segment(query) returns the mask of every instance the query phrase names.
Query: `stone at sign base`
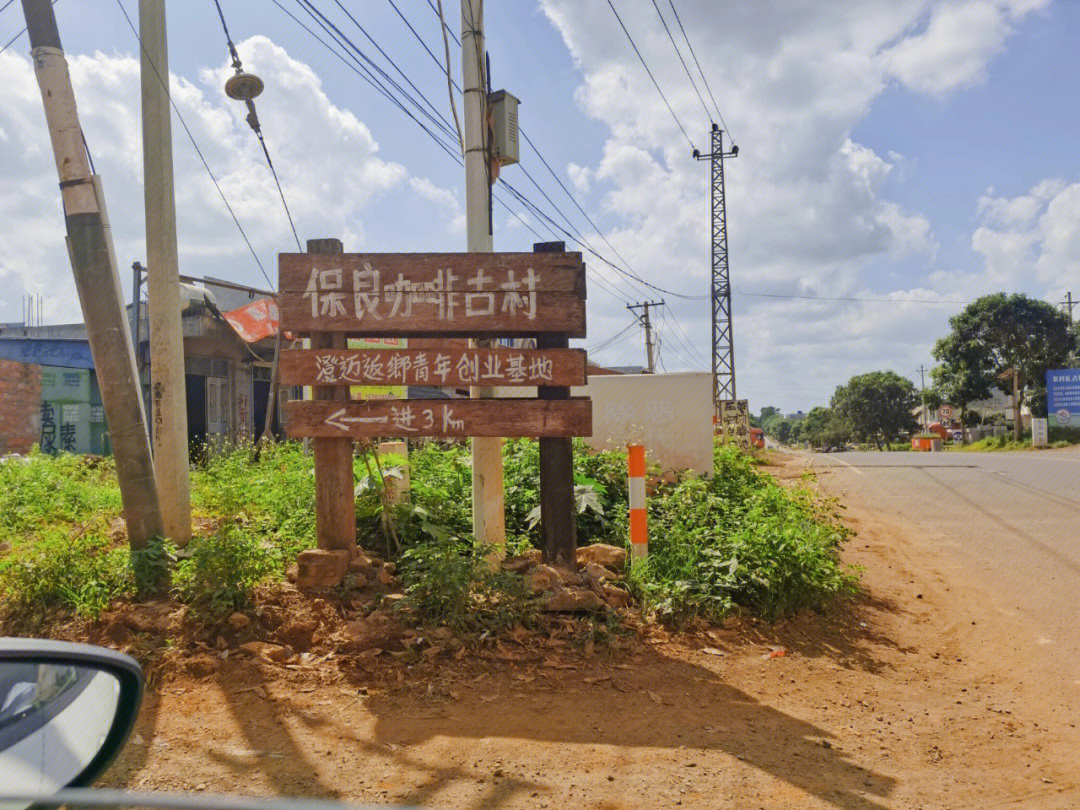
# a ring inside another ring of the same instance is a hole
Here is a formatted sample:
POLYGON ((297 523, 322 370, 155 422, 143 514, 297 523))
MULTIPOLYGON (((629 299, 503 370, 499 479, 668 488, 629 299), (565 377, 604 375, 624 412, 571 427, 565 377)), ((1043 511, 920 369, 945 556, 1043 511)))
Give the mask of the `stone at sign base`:
POLYGON ((543 610, 547 612, 589 612, 607 608, 607 603, 591 590, 571 590, 559 587, 543 602, 543 610))
POLYGON ((351 553, 346 550, 334 550, 314 549, 301 552, 297 559, 297 573, 296 586, 301 589, 308 588, 334 586, 342 583, 351 561, 351 553))
POLYGON ((578 548, 576 553, 578 566, 582 566, 592 562, 619 572, 626 564, 627 554, 626 549, 606 544, 593 544, 578 548))

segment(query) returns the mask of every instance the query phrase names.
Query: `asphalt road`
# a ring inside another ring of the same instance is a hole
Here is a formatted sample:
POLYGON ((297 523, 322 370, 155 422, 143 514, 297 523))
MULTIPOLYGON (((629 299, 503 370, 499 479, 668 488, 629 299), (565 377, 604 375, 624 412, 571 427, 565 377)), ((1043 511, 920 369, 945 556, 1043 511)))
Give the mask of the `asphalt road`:
POLYGON ((1080 485, 1080 453, 1071 449, 1063 451, 980 453, 851 452, 813 455, 813 465, 830 468, 830 490, 844 492, 843 500, 879 516, 885 522, 902 528, 910 544, 922 544, 948 578, 950 570, 960 583, 975 583, 980 597, 990 600, 985 614, 992 617, 995 612, 1024 619, 1031 629, 1030 642, 1050 652, 1062 675, 1080 683, 1080 485))

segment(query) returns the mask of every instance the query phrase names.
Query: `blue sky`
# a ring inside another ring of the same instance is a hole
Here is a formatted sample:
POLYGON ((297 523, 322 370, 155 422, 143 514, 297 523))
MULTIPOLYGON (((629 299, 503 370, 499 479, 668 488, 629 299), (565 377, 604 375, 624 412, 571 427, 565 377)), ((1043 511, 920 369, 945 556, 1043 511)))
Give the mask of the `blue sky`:
MULTIPOLYGON (((1080 295, 1080 156, 1075 147, 1080 79, 1075 48, 1080 2, 1040 0, 900 0, 819 4, 761 0, 728 4, 721 21, 708 0, 675 0, 741 155, 729 165, 729 212, 739 390, 755 410, 768 403, 793 411, 824 402, 834 386, 855 373, 888 367, 912 377, 959 306, 921 305, 914 300, 961 300, 1005 288, 1058 301, 1067 287, 1080 295), (752 296, 745 293, 821 297, 817 300, 752 296)), ((505 177, 555 218, 559 217, 522 173, 526 168, 593 245, 613 260, 612 243, 641 278, 690 297, 707 292, 704 166, 689 159, 689 149, 603 0, 516 0, 486 4, 493 84, 522 98, 521 125, 604 233, 599 238, 525 144, 522 167, 506 168, 505 177)), ((221 0, 246 64, 268 80, 259 113, 302 237, 339 235, 351 250, 463 250, 462 171, 420 130, 268 0, 221 0)), ((0 60, 0 280, 0 321, 20 317, 19 293, 42 293, 48 322, 78 320, 43 117, 23 38, 0 60)), ((136 43, 114 0, 58 0, 56 10, 88 141, 104 180, 122 269, 143 255, 136 43)), ((169 4, 169 44, 174 96, 272 278, 275 252, 291 249, 285 219, 240 107, 220 91, 228 70, 223 36, 211 0, 169 4)), ((265 284, 179 125, 174 122, 181 272, 265 284)), ((661 357, 667 370, 708 367, 708 303, 668 296, 631 284, 593 259, 587 346, 596 346, 631 324, 626 302, 663 296, 668 303, 660 323, 661 357)), ((692 139, 701 146, 708 123, 650 0, 618 0, 615 4, 692 139)), ((449 108, 444 77, 387 2, 343 3, 442 113, 449 108)), ((394 0, 434 52, 442 57, 437 21, 426 0, 394 0)), ((602 363, 642 363, 641 332, 631 330, 595 355, 602 363)), ((529 249, 534 235, 497 207, 495 249, 529 249)), ((380 64, 382 58, 332 0, 315 3, 380 64)), ((0 14, 1 43, 23 26, 18 2, 0 14)), ((296 0, 280 2, 311 26, 296 0)), ((451 42, 454 74, 460 76, 460 50, 451 42)), ((454 29, 459 29, 455 3, 444 0, 454 29)), ((138 3, 123 0, 134 19, 138 3)))

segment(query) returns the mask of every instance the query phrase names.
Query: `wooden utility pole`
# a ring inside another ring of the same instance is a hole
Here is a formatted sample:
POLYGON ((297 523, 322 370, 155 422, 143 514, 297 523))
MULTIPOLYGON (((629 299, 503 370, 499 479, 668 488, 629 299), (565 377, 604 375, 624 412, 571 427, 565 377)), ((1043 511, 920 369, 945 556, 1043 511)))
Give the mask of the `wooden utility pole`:
POLYGON ((140 0, 141 80, 147 273, 152 423, 155 469, 166 535, 180 546, 191 539, 186 391, 179 282, 172 155, 169 80, 164 0, 140 0))
MULTIPOLYGON (((353 461, 353 442, 351 438, 312 438, 316 487, 316 513, 317 545, 320 550, 356 552, 356 533, 353 461)), ((314 332, 311 337, 311 349, 345 349, 345 334, 340 332, 314 332)), ((307 253, 335 255, 343 254, 343 243, 335 238, 307 240, 307 253)), ((349 388, 330 386, 313 386, 313 399, 323 401, 349 401, 349 388)))
POLYGON ((1073 310, 1078 302, 1074 301, 1072 296, 1071 291, 1067 291, 1066 298, 1062 303, 1064 308, 1067 313, 1071 322, 1073 319, 1073 310))
MULTIPOLYGON (((543 557, 547 563, 576 570, 577 527, 573 472, 573 450, 571 437, 540 437, 539 442, 540 496, 541 519, 540 524, 543 557)), ((569 345, 568 334, 542 334, 537 336, 537 349, 567 349, 569 345)), ((539 400, 570 400, 570 387, 538 386, 539 400)), ((566 249, 564 243, 541 243, 534 245, 534 252, 561 252, 566 249)))
MULTIPOLYGON (((483 0, 462 0, 462 41, 467 234, 467 251, 490 253, 493 249, 490 208, 492 174, 491 151, 488 141, 487 110, 487 94, 484 63, 485 46, 483 28, 483 0)), ((474 536, 479 543, 495 547, 500 558, 505 544, 505 522, 502 455, 502 439, 474 437, 472 441, 473 526, 474 536)), ((472 387, 470 393, 472 398, 490 398, 494 391, 490 388, 472 387)))
POLYGON ((50 0, 22 0, 31 46, 31 54, 43 102, 59 176, 69 252, 114 452, 129 542, 133 550, 145 547, 149 538, 162 535, 163 526, 138 375, 105 209, 100 180, 92 176, 68 70, 50 0))
POLYGON ((647 370, 650 374, 655 373, 655 346, 651 324, 650 312, 650 308, 664 305, 663 301, 657 302, 646 302, 633 305, 627 305, 627 309, 634 313, 637 309, 642 309, 642 314, 638 316, 640 322, 644 329, 647 364, 647 370))

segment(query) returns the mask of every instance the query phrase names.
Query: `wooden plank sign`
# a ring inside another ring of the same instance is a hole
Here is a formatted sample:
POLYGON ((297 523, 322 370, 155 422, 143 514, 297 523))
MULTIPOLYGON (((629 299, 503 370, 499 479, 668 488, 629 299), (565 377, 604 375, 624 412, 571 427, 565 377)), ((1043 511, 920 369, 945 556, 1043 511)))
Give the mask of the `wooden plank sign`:
POLYGON ((445 400, 379 400, 343 402, 315 401, 291 401, 286 404, 289 434, 294 437, 336 437, 361 438, 391 436, 399 437, 418 436, 442 438, 462 438, 471 436, 516 437, 589 436, 592 432, 592 402, 586 399, 550 400, 516 399, 449 399, 445 400))
POLYGON ((414 386, 581 386, 586 384, 586 354, 583 350, 461 349, 438 351, 406 349, 296 350, 283 352, 280 359, 280 379, 285 385, 414 386))
POLYGON ((323 255, 309 254, 279 254, 280 307, 283 329, 303 333, 330 331, 366 336, 392 335, 406 337, 440 336, 495 337, 529 336, 541 333, 565 333, 572 337, 586 337, 585 270, 580 253, 511 253, 347 254, 323 255))

